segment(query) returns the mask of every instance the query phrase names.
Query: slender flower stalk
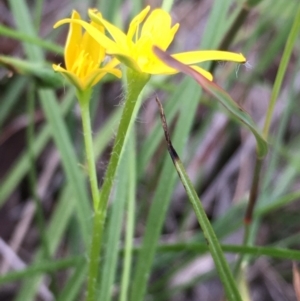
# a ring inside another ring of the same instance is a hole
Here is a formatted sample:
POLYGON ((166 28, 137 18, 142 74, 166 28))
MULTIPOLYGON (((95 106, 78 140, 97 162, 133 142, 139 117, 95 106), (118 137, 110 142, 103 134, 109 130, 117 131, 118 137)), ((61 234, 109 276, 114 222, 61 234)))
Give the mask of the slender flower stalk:
MULTIPOLYGON (((121 77, 121 71, 115 68, 119 64, 118 60, 114 58, 104 66, 101 66, 105 57, 105 49, 98 44, 86 31, 83 35, 81 25, 76 23, 70 23, 69 31, 65 49, 65 61, 66 69, 58 65, 53 65, 54 70, 61 73, 69 82, 75 86, 77 96, 81 110, 82 122, 87 165, 94 210, 92 239, 89 254, 88 269, 87 300, 95 300, 95 289, 99 266, 99 251, 101 248, 103 226, 105 219, 105 211, 99 211, 99 192, 96 169, 95 159, 93 148, 91 123, 89 105, 92 92, 92 87, 96 84, 108 73, 121 77)), ((100 32, 104 32, 104 27, 91 21, 91 26, 97 28, 100 32)), ((81 20, 80 15, 75 11, 73 11, 71 20, 81 20)))
POLYGON ((101 248, 103 236, 104 224, 105 221, 107 204, 109 199, 117 169, 126 140, 127 133, 129 132, 130 125, 134 117, 134 113, 136 109, 137 100, 142 90, 148 81, 150 77, 146 74, 137 73, 137 72, 131 69, 127 69, 127 80, 129 81, 123 111, 114 144, 109 163, 104 179, 104 182, 101 189, 99 205, 95 211, 94 222, 91 247, 89 259, 90 260, 89 265, 90 267, 88 277, 87 296, 86 301, 92 301, 96 300, 96 284, 98 276, 99 264, 99 256, 101 248))

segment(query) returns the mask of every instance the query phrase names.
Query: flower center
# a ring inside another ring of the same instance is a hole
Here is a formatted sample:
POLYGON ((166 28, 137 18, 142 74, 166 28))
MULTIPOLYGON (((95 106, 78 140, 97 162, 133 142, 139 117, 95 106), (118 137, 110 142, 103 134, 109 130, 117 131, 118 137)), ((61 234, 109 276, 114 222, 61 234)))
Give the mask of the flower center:
POLYGON ((89 52, 88 52, 84 49, 79 49, 78 54, 73 64, 71 72, 72 72, 82 79, 92 72, 98 69, 99 65, 98 62, 95 62, 89 52))

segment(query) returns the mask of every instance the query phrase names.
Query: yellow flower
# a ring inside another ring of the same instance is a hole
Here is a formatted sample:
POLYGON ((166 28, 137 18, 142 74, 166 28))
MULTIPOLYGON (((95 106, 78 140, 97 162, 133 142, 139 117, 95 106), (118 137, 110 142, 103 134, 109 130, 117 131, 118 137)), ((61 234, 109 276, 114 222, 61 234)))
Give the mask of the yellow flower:
MULTIPOLYGON (((105 74, 110 73, 118 77, 121 77, 121 71, 114 68, 119 62, 117 59, 113 59, 103 67, 99 67, 105 58, 105 49, 98 44, 88 32, 82 33, 82 29, 80 24, 71 21, 66 43, 64 56, 66 69, 58 65, 53 64, 53 69, 58 72, 62 73, 78 90, 83 91, 89 89, 102 79, 105 74)), ((90 26, 99 32, 104 33, 104 27, 91 21, 90 26)), ((73 10, 71 20, 81 21, 81 18, 78 12, 74 11, 73 10)))
MULTIPOLYGON (((112 55, 129 67, 139 72, 150 74, 173 74, 179 71, 166 65, 153 54, 153 46, 158 46, 161 50, 166 50, 173 40, 179 26, 178 22, 172 28, 170 15, 162 9, 156 9, 151 12, 147 18, 146 17, 151 9, 149 5, 131 21, 127 34, 124 33, 118 28, 104 19, 100 13, 93 9, 89 9, 89 16, 94 23, 104 26, 110 35, 111 39, 105 36, 100 30, 86 22, 81 20, 76 20, 64 19, 55 24, 56 27, 64 23, 72 22, 80 24, 100 45, 106 49, 106 53, 112 55)), ((225 51, 192 51, 171 55, 176 59, 185 64, 189 65, 210 80, 212 80, 212 75, 207 71, 194 64, 209 60, 214 60, 231 61, 241 63, 247 61, 243 55, 225 51)))

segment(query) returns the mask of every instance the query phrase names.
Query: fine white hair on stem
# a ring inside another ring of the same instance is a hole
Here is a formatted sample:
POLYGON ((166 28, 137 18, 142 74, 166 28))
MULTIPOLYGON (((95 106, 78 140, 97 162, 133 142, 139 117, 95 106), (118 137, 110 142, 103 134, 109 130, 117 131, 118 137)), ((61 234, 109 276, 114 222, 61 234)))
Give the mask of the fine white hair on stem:
POLYGON ((247 61, 242 65, 246 67, 246 69, 253 69, 253 67, 249 61, 247 61))
POLYGON ((241 64, 237 64, 235 74, 236 72, 236 78, 238 77, 238 73, 241 65, 245 67, 245 68, 250 70, 254 68, 253 67, 249 61, 245 61, 247 62, 241 64))

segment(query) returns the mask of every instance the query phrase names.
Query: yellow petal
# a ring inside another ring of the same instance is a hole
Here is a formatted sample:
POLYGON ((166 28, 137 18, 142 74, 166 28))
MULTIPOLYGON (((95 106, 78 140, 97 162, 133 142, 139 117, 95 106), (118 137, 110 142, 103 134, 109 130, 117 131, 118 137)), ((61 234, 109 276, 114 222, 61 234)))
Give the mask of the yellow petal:
MULTIPOLYGON (((100 46, 98 42, 87 32, 85 32, 83 36, 81 44, 82 44, 82 48, 87 52, 88 52, 92 60, 99 65, 103 60, 105 56, 105 51, 104 47, 100 46)), ((91 25, 104 34, 104 27, 101 25, 94 23, 96 22, 91 22, 91 25)))
POLYGON ((121 70, 115 68, 111 68, 111 67, 106 66, 100 69, 104 70, 107 73, 109 73, 119 78, 123 77, 122 76, 122 74, 121 70))
POLYGON ((153 43, 154 43, 164 50, 168 47, 173 40, 175 34, 179 27, 179 24, 177 24, 171 29, 171 21, 172 23, 171 17, 168 13, 161 9, 154 9, 151 13, 146 20, 142 28, 141 35, 141 39, 144 37, 151 37, 153 43))
POLYGON ((83 91, 84 87, 81 80, 77 77, 74 73, 70 72, 58 65, 53 64, 52 66, 54 70, 54 71, 59 72, 74 86, 78 89, 83 91))
POLYGON ((170 74, 174 74, 180 72, 175 69, 168 66, 161 61, 157 60, 157 61, 146 64, 142 66, 142 70, 143 72, 155 75, 156 74, 166 74, 164 75, 170 74))
MULTIPOLYGON (((169 33, 170 43, 174 40, 175 35, 177 32, 180 26, 179 22, 178 24, 177 22, 171 29, 169 33)), ((167 48, 169 46, 168 44, 167 48)))
POLYGON ((132 40, 133 37, 136 32, 138 27, 144 20, 148 13, 150 9, 150 6, 148 6, 143 10, 141 11, 138 15, 134 17, 130 24, 127 35, 128 39, 132 40))
POLYGON ((120 70, 111 68, 107 68, 103 67, 105 68, 100 68, 89 74, 84 80, 84 84, 85 89, 88 88, 92 87, 96 84, 108 73, 110 73, 120 78, 122 74, 120 70))
POLYGON ((73 23, 81 25, 101 46, 107 49, 107 53, 115 53, 122 52, 122 49, 120 49, 119 45, 107 37, 93 26, 90 24, 86 22, 81 20, 67 19, 63 19, 59 21, 54 25, 54 29, 62 25, 63 24, 69 23, 73 23))
POLYGON ((189 67, 193 68, 196 71, 201 74, 209 80, 212 81, 213 79, 213 77, 211 73, 202 68, 198 66, 193 65, 189 67))
MULTIPOLYGON (((151 74, 174 74, 180 72, 180 71, 171 67, 167 65, 161 60, 157 57, 155 55, 155 59, 152 60, 152 62, 143 66, 142 71, 151 74)), ((212 81, 213 77, 211 73, 202 68, 198 66, 192 65, 194 66, 189 66, 204 76, 209 80, 212 81)))
MULTIPOLYGON (((70 23, 69 28, 68 36, 67 37, 65 49, 64 53, 66 68, 69 70, 71 70, 78 53, 78 46, 80 43, 82 36, 82 30, 80 25, 75 23, 70 23)), ((77 11, 73 10, 71 18, 80 20, 80 15, 77 11)))
MULTIPOLYGON (((89 9, 88 14, 91 19, 92 20, 97 23, 103 25, 110 34, 118 46, 118 47, 122 49, 122 52, 126 51, 128 48, 126 35, 117 27, 100 17, 100 16, 95 9, 89 9)), ((106 48, 109 50, 109 47, 103 46, 106 48)), ((99 42, 101 45, 100 41, 99 42)))
POLYGON ((198 63, 205 61, 215 60, 226 61, 231 61, 241 63, 245 63, 246 61, 245 57, 241 54, 233 53, 234 52, 221 51, 217 51, 211 50, 213 51, 193 51, 175 54, 171 56, 185 64, 189 64, 187 65, 198 63))

